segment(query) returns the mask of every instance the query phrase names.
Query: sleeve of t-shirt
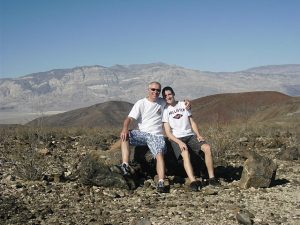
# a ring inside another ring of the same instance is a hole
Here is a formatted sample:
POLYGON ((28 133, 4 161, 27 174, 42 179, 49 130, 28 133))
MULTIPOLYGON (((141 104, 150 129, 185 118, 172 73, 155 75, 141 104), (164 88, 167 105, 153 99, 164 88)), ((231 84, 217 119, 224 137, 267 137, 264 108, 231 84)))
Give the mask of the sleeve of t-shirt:
POLYGON ((129 117, 130 117, 136 120, 140 117, 141 113, 141 101, 137 101, 132 108, 128 116, 129 117))
POLYGON ((165 108, 163 112, 162 122, 169 122, 168 117, 168 110, 165 108))
POLYGON ((190 110, 186 110, 188 116, 192 116, 192 111, 190 110))

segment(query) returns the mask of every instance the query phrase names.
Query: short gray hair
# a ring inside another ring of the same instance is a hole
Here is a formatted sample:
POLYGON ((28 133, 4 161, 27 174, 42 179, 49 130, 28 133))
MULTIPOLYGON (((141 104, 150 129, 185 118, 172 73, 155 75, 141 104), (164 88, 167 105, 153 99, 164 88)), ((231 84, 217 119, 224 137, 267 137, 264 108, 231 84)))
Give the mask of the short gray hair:
POLYGON ((151 81, 153 82, 150 82, 148 86, 150 87, 150 85, 154 84, 158 84, 161 88, 161 84, 160 83, 156 81, 151 81))

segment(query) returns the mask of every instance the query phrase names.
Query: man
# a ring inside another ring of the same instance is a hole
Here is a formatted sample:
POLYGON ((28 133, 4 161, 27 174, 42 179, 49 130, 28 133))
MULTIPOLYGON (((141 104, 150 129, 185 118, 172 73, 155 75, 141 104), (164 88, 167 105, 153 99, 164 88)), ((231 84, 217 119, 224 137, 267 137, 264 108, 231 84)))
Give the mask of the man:
POLYGON ((139 100, 135 103, 128 116, 125 120, 123 124, 123 128, 120 135, 121 141, 122 161, 121 168, 124 175, 130 174, 129 165, 130 152, 129 148, 129 144, 136 146, 143 146, 147 145, 156 161, 156 169, 158 176, 159 180, 157 188, 157 192, 167 192, 168 190, 164 183, 165 175, 165 165, 163 155, 166 150, 166 146, 163 134, 162 121, 162 116, 163 110, 166 104, 165 100, 159 97, 161 90, 161 84, 155 81, 150 83, 148 87, 148 96, 145 98, 139 100), (133 130, 129 131, 129 127, 133 119, 137 120, 138 124, 139 130, 133 130))
POLYGON ((164 110, 162 122, 163 121, 166 134, 171 141, 172 146, 175 154, 178 159, 182 155, 185 170, 190 180, 190 187, 192 191, 198 191, 201 187, 201 183, 195 179, 192 165, 190 159, 190 155, 188 150, 188 146, 192 150, 198 154, 201 149, 205 155, 205 161, 208 172, 209 178, 208 182, 212 185, 219 185, 219 181, 215 178, 214 174, 212 154, 210 146, 206 143, 204 139, 200 134, 198 127, 194 120, 193 120, 191 111, 186 109, 183 102, 175 100, 175 93, 171 87, 165 87, 162 92, 162 97, 166 100, 167 104, 164 110))

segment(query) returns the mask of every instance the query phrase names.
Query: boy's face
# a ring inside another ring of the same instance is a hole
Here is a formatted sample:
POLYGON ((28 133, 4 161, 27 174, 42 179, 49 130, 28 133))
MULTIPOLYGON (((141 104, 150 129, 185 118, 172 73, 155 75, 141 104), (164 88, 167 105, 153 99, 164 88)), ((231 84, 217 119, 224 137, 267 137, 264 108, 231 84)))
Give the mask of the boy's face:
POLYGON ((166 90, 163 94, 163 96, 167 103, 170 104, 174 102, 175 101, 174 96, 170 90, 166 90))

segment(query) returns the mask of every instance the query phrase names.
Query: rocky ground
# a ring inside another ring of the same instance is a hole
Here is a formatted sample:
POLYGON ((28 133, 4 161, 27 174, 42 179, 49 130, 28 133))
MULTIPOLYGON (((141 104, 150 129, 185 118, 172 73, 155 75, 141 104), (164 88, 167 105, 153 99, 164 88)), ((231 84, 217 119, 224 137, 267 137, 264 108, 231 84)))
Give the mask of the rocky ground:
MULTIPOLYGON (((205 186, 200 192, 190 192, 188 188, 188 181, 184 182, 175 175, 169 176, 171 186, 170 193, 157 193, 155 179, 149 178, 142 180, 136 189, 131 190, 116 183, 112 183, 107 187, 97 185, 82 181, 92 181, 93 177, 85 178, 81 176, 89 176, 97 170, 81 173, 80 170, 87 170, 81 166, 89 155, 104 166, 112 166, 120 161, 120 152, 118 146, 115 142, 118 135, 106 136, 104 141, 93 146, 82 142, 83 136, 54 136, 50 138, 38 139, 35 145, 32 145, 32 138, 7 132, 2 134, 0 145, 0 224, 141 224, 146 225, 171 224, 255 224, 259 225, 286 224, 299 224, 300 218, 300 175, 299 148, 298 143, 292 135, 282 134, 270 137, 262 136, 249 136, 234 140, 239 147, 228 149, 222 160, 216 163, 216 171, 221 181, 222 186, 218 187, 205 186), (273 160, 278 166, 275 179, 268 188, 251 188, 243 189, 238 185, 245 159, 238 154, 241 147, 239 142, 243 142, 243 148, 251 148, 260 154, 273 160), (294 149, 287 154, 287 149, 294 149)), ((96 166, 91 163, 89 168, 96 166)), ((102 177, 100 183, 107 177, 102 177)), ((116 176, 120 181, 121 177, 116 176)))

